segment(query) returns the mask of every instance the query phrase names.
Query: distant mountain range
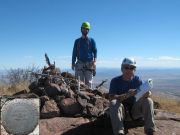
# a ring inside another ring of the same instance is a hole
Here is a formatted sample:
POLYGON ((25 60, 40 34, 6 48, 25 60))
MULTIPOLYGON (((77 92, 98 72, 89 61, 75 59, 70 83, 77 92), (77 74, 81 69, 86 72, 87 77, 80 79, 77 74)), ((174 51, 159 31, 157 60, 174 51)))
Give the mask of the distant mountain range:
MULTIPOLYGON (((180 97, 180 69, 137 69, 136 74, 136 75, 140 76, 143 80, 146 80, 150 78, 153 79, 154 89, 153 87, 153 92, 156 93, 161 93, 167 95, 175 96, 176 97, 180 97)), ((112 78, 121 74, 121 73, 120 69, 108 69, 102 68, 104 69, 97 69, 97 74, 94 79, 94 86, 95 86, 102 82, 102 80, 108 79, 107 84, 106 82, 104 86, 108 89, 109 89, 109 85, 112 78)))
MULTIPOLYGON (((149 68, 144 69, 140 68, 142 69, 137 69, 136 74, 136 75, 140 76, 143 80, 146 80, 150 78, 153 79, 154 89, 153 87, 153 92, 156 93, 161 93, 166 95, 170 95, 179 98, 180 96, 180 68, 178 69, 147 69, 149 68)), ((93 87, 94 87, 101 83, 103 79, 104 80, 106 79, 108 80, 104 85, 105 88, 109 89, 109 85, 112 78, 117 76, 121 74, 121 70, 117 68, 98 68, 97 71, 95 78, 94 76, 93 87)), ((70 69, 66 69, 62 71, 64 71, 72 73, 74 72, 70 69)), ((0 75, 4 74, 5 72, 5 70, 0 70, 0 75)))

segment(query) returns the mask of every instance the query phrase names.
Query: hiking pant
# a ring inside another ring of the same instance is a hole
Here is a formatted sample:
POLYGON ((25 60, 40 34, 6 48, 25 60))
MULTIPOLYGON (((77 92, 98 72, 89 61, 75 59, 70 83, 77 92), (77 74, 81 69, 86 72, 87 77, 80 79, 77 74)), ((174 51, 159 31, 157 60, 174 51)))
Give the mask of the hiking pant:
MULTIPOLYGON (((133 106, 131 111, 132 117, 135 119, 139 119, 137 118, 143 117, 145 122, 144 129, 145 133, 148 133, 150 131, 155 131, 154 113, 154 111, 153 102, 151 98, 140 98, 133 106)), ((118 134, 119 133, 123 133, 124 135, 124 128, 125 112, 123 104, 117 100, 112 100, 110 106, 110 115, 112 127, 114 135, 118 134)))
POLYGON ((92 63, 93 62, 88 62, 84 63, 84 62, 79 61, 76 63, 75 70, 75 76, 77 80, 79 76, 80 78, 80 80, 86 84, 88 86, 90 87, 88 88, 92 88, 93 77, 92 66, 93 68, 92 63))

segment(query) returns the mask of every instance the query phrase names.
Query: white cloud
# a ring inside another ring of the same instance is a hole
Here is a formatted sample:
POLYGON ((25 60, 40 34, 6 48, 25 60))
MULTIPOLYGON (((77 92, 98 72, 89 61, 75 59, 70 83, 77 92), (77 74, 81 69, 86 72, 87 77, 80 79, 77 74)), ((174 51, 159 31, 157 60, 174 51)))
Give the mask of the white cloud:
POLYGON ((32 56, 24 56, 25 59, 32 59, 34 57, 32 56))
POLYGON ((160 56, 158 57, 153 57, 145 58, 141 58, 139 61, 139 66, 146 67, 151 67, 166 68, 180 68, 180 58, 176 57, 168 56, 160 56))
POLYGON ((71 56, 57 56, 56 59, 63 59, 61 60, 67 59, 71 59, 73 57, 71 56))
MULTIPOLYGON (((153 57, 146 57, 132 56, 129 58, 135 58, 135 59, 137 62, 137 66, 140 67, 144 67, 161 68, 180 68, 180 57, 165 56, 153 57)), ((106 59, 101 57, 97 59, 97 67, 117 68, 120 68, 122 60, 125 58, 123 57, 106 58, 106 59)), ((52 60, 56 62, 56 66, 60 67, 61 68, 71 68, 71 56, 57 56, 52 60)))
MULTIPOLYGON (((131 58, 135 58, 135 59, 137 62, 137 66, 142 67, 146 67, 163 68, 180 68, 180 57, 165 56, 153 57, 144 58, 146 57, 131 56, 133 57, 129 57, 131 58)), ((113 58, 109 60, 105 59, 107 60, 104 59, 100 60, 99 59, 97 63, 99 67, 120 67, 121 63, 123 59, 124 58, 113 58)))
POLYGON ((155 58, 151 57, 147 58, 147 60, 154 61, 180 61, 180 58, 176 57, 166 56, 160 56, 156 58, 154 57, 155 58))
POLYGON ((60 67, 61 68, 71 68, 71 60, 72 56, 58 56, 53 60, 56 62, 56 66, 60 67))
POLYGON ((165 60, 170 61, 168 60, 173 61, 180 61, 180 58, 168 56, 162 56, 158 58, 160 60, 164 60, 167 61, 165 60))

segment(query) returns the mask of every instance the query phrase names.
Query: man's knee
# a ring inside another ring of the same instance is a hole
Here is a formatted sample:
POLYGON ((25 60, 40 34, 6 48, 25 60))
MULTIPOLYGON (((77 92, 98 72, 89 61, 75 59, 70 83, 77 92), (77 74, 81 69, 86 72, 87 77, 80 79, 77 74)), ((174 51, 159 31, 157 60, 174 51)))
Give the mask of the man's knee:
POLYGON ((153 101, 149 96, 148 98, 144 98, 143 104, 143 108, 147 108, 148 110, 148 108, 152 110, 154 109, 153 106, 153 101))
POLYGON ((149 97, 144 99, 144 103, 148 105, 153 105, 153 100, 149 97))
POLYGON ((115 99, 113 99, 112 101, 111 99, 110 106, 116 106, 123 107, 123 104, 117 100, 115 99))
POLYGON ((119 102, 116 100, 112 100, 110 103, 110 109, 109 107, 110 111, 111 112, 113 113, 118 112, 118 110, 124 110, 124 108, 123 104, 119 102))

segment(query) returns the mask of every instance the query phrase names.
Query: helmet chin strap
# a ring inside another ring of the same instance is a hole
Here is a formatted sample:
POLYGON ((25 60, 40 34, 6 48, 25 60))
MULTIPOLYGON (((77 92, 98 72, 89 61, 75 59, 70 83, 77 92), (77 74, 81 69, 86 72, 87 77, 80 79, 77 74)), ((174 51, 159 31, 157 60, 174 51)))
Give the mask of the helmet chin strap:
POLYGON ((88 38, 88 34, 86 34, 82 33, 82 37, 84 38, 88 38))

